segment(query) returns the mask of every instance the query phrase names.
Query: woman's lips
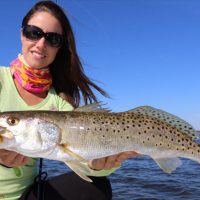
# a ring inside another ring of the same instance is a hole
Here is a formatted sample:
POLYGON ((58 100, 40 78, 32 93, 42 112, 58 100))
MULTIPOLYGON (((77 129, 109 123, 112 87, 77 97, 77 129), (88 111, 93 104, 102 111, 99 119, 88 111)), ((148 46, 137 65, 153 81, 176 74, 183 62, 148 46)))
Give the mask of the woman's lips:
POLYGON ((37 59, 43 59, 47 56, 39 52, 33 51, 32 50, 32 55, 37 59))

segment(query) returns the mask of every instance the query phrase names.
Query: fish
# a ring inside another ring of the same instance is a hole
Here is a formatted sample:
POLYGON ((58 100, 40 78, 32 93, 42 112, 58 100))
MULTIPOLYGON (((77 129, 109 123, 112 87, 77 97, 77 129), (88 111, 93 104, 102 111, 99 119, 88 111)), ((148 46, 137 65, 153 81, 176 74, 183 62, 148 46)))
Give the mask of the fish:
POLYGON ((142 106, 123 112, 115 112, 103 107, 101 103, 94 103, 76 109, 72 111, 22 111, 0 112, 0 149, 5 149, 14 151, 26 156, 37 158, 44 158, 54 160, 62 161, 77 174, 86 181, 92 181, 87 175, 93 170, 84 164, 94 159, 105 157, 128 151, 134 151, 140 154, 150 156, 164 172, 171 173, 182 164, 181 158, 185 158, 193 160, 200 163, 200 146, 199 142, 200 136, 200 131, 195 129, 193 126, 179 117, 165 111, 149 106, 142 106))

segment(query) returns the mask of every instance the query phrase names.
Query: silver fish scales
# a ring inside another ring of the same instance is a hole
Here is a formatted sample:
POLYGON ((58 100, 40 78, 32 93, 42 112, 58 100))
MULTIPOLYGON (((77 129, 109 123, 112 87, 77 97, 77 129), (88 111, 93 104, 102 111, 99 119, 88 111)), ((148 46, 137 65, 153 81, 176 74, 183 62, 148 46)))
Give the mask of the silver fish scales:
POLYGON ((50 159, 59 160, 64 162, 73 170, 83 178, 89 180, 86 175, 91 170, 81 163, 86 163, 92 159, 99 158, 127 151, 135 151, 141 154, 151 156, 165 172, 170 173, 176 169, 181 163, 180 157, 191 159, 200 162, 200 145, 195 140, 199 138, 199 131, 196 131, 190 124, 179 118, 166 112, 150 107, 141 107, 125 112, 115 113, 99 110, 98 105, 93 105, 75 111, 69 112, 33 111, 9 112, 0 114, 1 140, 0 148, 3 148, 16 151, 24 155, 32 157, 42 157, 50 159))

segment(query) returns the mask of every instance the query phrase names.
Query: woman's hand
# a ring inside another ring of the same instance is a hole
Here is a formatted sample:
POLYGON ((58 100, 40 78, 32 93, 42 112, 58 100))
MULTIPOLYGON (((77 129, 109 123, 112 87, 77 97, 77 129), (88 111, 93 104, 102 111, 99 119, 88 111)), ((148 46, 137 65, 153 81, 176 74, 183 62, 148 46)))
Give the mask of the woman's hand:
POLYGON ((31 158, 22 155, 15 152, 2 149, 0 149, 0 164, 4 165, 8 167, 17 167, 22 166, 26 164, 27 164, 30 159, 31 158))
POLYGON ((98 170, 104 170, 102 169, 108 170, 112 168, 120 166, 123 161, 128 159, 131 158, 136 157, 141 155, 134 151, 126 151, 128 152, 123 152, 118 154, 106 157, 92 160, 89 162, 89 166, 91 169, 98 170))

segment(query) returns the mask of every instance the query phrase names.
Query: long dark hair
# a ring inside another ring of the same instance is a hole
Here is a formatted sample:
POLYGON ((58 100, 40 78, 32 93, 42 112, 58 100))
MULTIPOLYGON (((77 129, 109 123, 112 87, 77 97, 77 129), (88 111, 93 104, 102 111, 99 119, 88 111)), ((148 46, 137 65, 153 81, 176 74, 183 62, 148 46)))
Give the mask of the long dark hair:
POLYGON ((32 16, 37 12, 47 12, 56 18, 60 23, 62 27, 63 32, 64 40, 63 44, 59 50, 54 61, 50 65, 50 71, 52 75, 53 79, 53 86, 59 96, 71 103, 74 107, 78 107, 80 103, 82 97, 85 104, 98 101, 92 89, 93 88, 95 89, 103 95, 108 97, 107 93, 98 86, 88 78, 85 74, 81 63, 77 53, 74 35, 69 21, 65 13, 62 8, 55 3, 51 1, 40 1, 33 6, 31 10, 27 13, 22 22, 22 26, 26 25, 32 16))

